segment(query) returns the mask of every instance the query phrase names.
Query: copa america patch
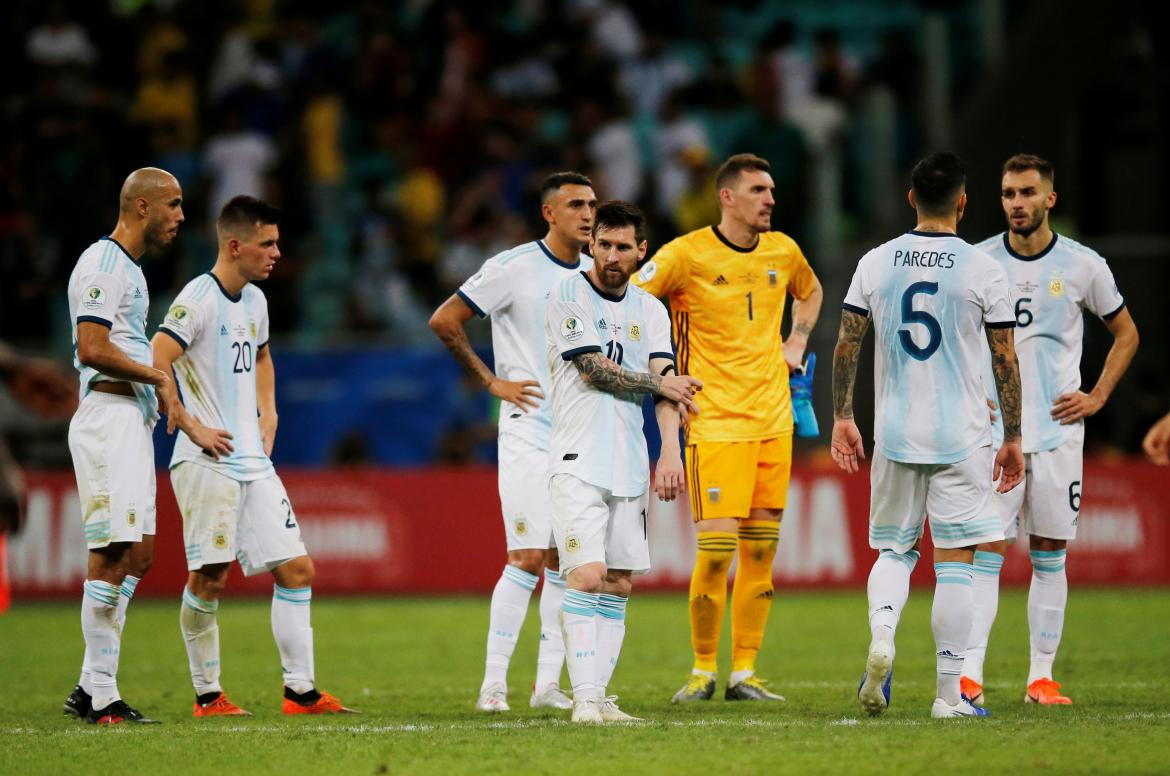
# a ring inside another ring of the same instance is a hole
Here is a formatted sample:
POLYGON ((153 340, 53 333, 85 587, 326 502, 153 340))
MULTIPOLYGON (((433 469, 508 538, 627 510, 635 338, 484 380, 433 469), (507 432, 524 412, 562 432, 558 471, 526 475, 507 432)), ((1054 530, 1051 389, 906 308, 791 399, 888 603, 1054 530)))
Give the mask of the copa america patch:
POLYGON ((656 275, 656 263, 652 261, 644 265, 638 272, 638 277, 641 282, 648 282, 656 275))
POLYGON ((574 317, 567 317, 562 323, 561 333, 563 338, 568 341, 572 342, 580 338, 584 333, 580 320, 574 317))

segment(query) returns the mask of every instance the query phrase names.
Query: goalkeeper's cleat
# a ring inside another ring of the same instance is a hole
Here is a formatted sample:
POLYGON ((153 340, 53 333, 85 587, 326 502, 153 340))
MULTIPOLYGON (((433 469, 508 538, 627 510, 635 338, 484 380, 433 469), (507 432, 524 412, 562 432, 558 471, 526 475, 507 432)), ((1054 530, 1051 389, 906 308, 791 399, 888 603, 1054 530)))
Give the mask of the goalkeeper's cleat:
POLYGON ((507 689, 505 685, 497 682, 488 686, 481 691, 475 706, 476 711, 492 713, 511 711, 507 700, 507 689))
POLYGON ((581 724, 601 724, 605 722, 601 712, 601 701, 595 698, 574 698, 571 717, 571 722, 581 724))
POLYGON ((1049 678, 1039 678, 1028 685, 1025 699, 1025 703, 1037 703, 1043 705, 1072 705, 1072 700, 1068 697, 1060 694, 1060 684, 1049 678))
POLYGON ((91 709, 86 717, 87 722, 98 725, 112 725, 127 722, 145 724, 157 724, 156 720, 148 718, 138 711, 120 699, 112 702, 103 709, 91 709))
POLYGON ((604 722, 609 723, 630 723, 643 721, 643 719, 629 714, 621 710, 617 704, 617 695, 605 697, 600 704, 600 713, 604 722))
POLYGON ((979 706, 983 706, 984 696, 983 686, 966 676, 960 677, 960 687, 962 695, 968 698, 972 704, 979 706))
POLYGON ((865 671, 858 689, 858 699, 864 711, 870 716, 877 716, 883 713, 890 704, 894 654, 893 645, 888 641, 880 640, 873 643, 868 654, 865 671))
POLYGON ((572 708, 572 700, 555 682, 546 686, 541 692, 537 693, 534 685, 532 697, 531 695, 529 703, 531 708, 549 708, 567 710, 572 708))
POLYGON ((714 678, 701 674, 692 673, 683 687, 675 693, 671 700, 672 703, 686 703, 696 701, 706 701, 711 699, 714 694, 716 683, 714 678))
POLYGON ((79 719, 85 719, 92 707, 92 698, 90 694, 85 692, 81 685, 76 685, 63 704, 63 712, 65 716, 73 717, 79 719))
POLYGON ((343 713, 357 713, 357 711, 343 706, 339 699, 326 692, 313 691, 299 695, 286 688, 281 712, 286 715, 297 715, 306 714, 317 715, 343 713), (316 696, 315 700, 305 696, 312 696, 316 696))
POLYGON ((197 718, 220 716, 252 716, 252 714, 238 706, 228 699, 225 693, 220 692, 215 698, 206 703, 200 703, 197 698, 193 710, 193 716, 197 718))
POLYGON ((949 704, 942 698, 936 698, 931 709, 931 717, 936 719, 957 718, 985 718, 990 717, 990 712, 985 708, 973 705, 966 697, 961 697, 959 703, 953 705, 949 704))
POLYGON ((731 701, 742 700, 786 701, 784 697, 766 689, 767 680, 761 679, 754 674, 734 685, 728 686, 725 690, 725 700, 731 701))
POLYGON ((812 404, 812 384, 816 361, 815 353, 810 353, 801 369, 790 374, 790 386, 791 404, 796 434, 801 437, 819 437, 819 427, 812 404))

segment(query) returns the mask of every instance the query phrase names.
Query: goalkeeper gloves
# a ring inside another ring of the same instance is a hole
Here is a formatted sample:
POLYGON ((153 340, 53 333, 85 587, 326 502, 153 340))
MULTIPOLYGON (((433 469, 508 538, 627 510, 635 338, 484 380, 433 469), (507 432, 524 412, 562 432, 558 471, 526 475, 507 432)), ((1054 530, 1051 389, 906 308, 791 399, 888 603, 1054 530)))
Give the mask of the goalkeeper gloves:
POLYGON ((812 402, 812 385, 816 361, 815 353, 811 353, 807 357, 804 365, 798 370, 790 374, 790 385, 791 401, 796 435, 802 437, 819 437, 819 429, 812 402))

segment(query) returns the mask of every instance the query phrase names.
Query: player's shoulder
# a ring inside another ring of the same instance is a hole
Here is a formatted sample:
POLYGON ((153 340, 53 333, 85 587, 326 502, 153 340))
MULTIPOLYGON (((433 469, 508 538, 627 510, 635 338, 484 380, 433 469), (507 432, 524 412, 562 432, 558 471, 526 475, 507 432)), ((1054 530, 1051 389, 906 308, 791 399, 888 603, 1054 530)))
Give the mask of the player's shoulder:
POLYGON ((177 296, 176 301, 182 301, 194 305, 202 305, 214 300, 214 293, 217 289, 217 284, 213 276, 209 273, 201 273, 187 282, 177 296))
POLYGON ((999 232, 983 240, 973 244, 973 247, 993 257, 999 258, 1007 255, 1006 246, 1006 232, 999 232))
POLYGON ((262 289, 253 283, 247 283, 242 292, 242 299, 249 307, 256 306, 266 306, 266 297, 262 289))
POLYGON ((802 253, 795 239, 786 233, 778 230, 772 230, 760 234, 761 246, 771 250, 792 251, 798 253, 802 253))
POLYGON ((125 270, 127 265, 133 265, 117 242, 107 237, 101 237, 81 252, 76 265, 76 270, 84 272, 100 272, 110 274, 119 274, 125 270))
POLYGON ((487 259, 485 266, 489 264, 502 267, 521 262, 529 261, 542 255, 542 244, 538 241, 529 241, 504 250, 487 259))
POLYGON ((1094 266, 1107 263, 1104 257, 1094 249, 1062 234, 1056 234, 1054 248, 1074 260, 1094 266))
POLYGON ((564 302, 574 302, 581 301, 582 290, 588 282, 583 272, 571 272, 556 280, 549 295, 549 300, 564 302))
POLYGON ((651 293, 631 282, 627 287, 627 293, 631 295, 631 300, 645 307, 663 307, 662 303, 651 293))

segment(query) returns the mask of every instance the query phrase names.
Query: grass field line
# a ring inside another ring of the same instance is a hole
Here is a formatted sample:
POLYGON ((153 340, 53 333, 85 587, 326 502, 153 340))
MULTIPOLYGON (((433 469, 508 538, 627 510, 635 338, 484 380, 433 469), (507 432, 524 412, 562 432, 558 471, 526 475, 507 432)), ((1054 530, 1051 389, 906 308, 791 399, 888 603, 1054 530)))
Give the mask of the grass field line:
MULTIPOLYGON (((270 734, 275 733, 298 734, 307 733, 361 735, 392 733, 427 733, 445 731, 521 730, 539 728, 567 728, 572 726, 568 719, 528 719, 505 721, 473 721, 437 724, 377 724, 300 726, 294 725, 207 725, 205 729, 220 734, 270 734)), ((661 728, 732 728, 767 729, 849 727, 862 725, 884 727, 914 727, 956 723, 926 719, 867 719, 844 717, 832 721, 777 718, 773 719, 751 718, 707 718, 687 720, 646 719, 644 723, 632 723, 630 727, 661 728)), ((168 729, 165 725, 160 727, 148 726, 121 726, 116 728, 80 727, 55 731, 31 727, 0 728, 0 734, 69 737, 115 734, 144 734, 168 729)), ((1132 712, 1117 714, 1078 715, 1077 722, 1112 723, 1127 721, 1153 721, 1170 720, 1170 712, 1132 712)), ((1008 721, 1012 726, 1053 723, 1055 717, 1048 716, 1029 719, 1015 719, 1008 721)), ((974 724, 995 724, 995 720, 974 724)))

